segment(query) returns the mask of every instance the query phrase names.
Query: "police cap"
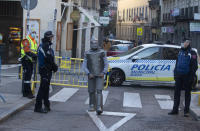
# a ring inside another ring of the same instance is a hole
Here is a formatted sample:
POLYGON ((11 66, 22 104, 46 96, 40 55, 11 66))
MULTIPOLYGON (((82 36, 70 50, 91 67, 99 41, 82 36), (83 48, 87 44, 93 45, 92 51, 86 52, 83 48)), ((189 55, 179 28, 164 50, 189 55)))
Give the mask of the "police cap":
POLYGON ((52 32, 53 31, 47 31, 46 33, 45 31, 44 37, 46 38, 50 38, 54 36, 52 32))

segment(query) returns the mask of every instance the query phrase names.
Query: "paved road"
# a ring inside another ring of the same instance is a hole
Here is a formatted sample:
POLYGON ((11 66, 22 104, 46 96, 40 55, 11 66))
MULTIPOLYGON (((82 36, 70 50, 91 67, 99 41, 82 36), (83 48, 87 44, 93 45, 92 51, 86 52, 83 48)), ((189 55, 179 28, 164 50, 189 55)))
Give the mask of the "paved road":
POLYGON ((105 114, 99 117, 94 114, 96 113, 87 113, 87 100, 88 98, 87 89, 71 88, 54 87, 54 90, 51 95, 51 103, 52 111, 47 114, 43 114, 35 113, 33 111, 34 106, 29 107, 0 124, 0 131, 93 131, 104 130, 131 131, 200 131, 200 124, 191 117, 187 118, 183 118, 183 105, 181 105, 180 112, 179 116, 168 116, 167 114, 170 110, 172 105, 173 91, 171 88, 161 87, 149 87, 127 86, 123 86, 121 87, 111 87, 104 91, 105 101, 104 110, 105 114), (97 123, 95 125, 94 119, 97 123))

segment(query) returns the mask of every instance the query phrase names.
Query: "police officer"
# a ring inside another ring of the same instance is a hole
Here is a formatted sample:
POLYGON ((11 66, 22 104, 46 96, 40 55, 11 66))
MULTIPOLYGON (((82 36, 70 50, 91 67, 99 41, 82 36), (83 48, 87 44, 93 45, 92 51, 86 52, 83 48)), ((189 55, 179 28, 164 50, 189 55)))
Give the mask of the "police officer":
POLYGON ((181 94, 181 90, 184 86, 185 92, 185 103, 184 116, 187 117, 189 116, 189 110, 191 98, 191 95, 192 83, 194 80, 195 74, 198 68, 197 56, 196 52, 192 49, 191 48, 191 42, 188 38, 182 45, 182 47, 178 55, 178 56, 175 67, 174 72, 175 85, 174 102, 173 110, 169 113, 167 114, 172 115, 177 115, 179 111, 180 97, 181 94))
POLYGON ((22 41, 21 46, 21 58, 20 58, 22 63, 23 69, 23 73, 22 88, 22 92, 24 97, 33 98, 35 98, 34 97, 31 90, 31 79, 33 72, 33 65, 37 60, 37 47, 38 47, 35 39, 36 33, 33 29, 31 29, 31 33, 22 41))
POLYGON ((52 71, 55 72, 58 70, 58 66, 55 64, 54 57, 54 52, 52 48, 51 48, 53 37, 53 35, 51 31, 47 31, 44 35, 44 39, 43 37, 42 42, 40 45, 38 49, 38 57, 39 67, 39 71, 41 78, 40 87, 37 95, 35 107, 34 111, 37 112, 42 113, 46 113, 52 109, 50 109, 49 94, 49 88, 50 82, 52 75, 52 71), (42 107, 42 99, 44 102, 44 110, 42 107))
POLYGON ((104 51, 100 49, 99 49, 97 40, 93 39, 91 42, 90 46, 91 48, 89 51, 85 52, 85 55, 83 64, 83 68, 86 73, 88 76, 88 83, 89 101, 89 110, 87 111, 95 111, 95 108, 97 113, 99 116, 103 111, 103 106, 102 101, 103 99, 102 92, 104 85, 104 76, 107 72, 108 68, 108 64, 106 55, 104 51))

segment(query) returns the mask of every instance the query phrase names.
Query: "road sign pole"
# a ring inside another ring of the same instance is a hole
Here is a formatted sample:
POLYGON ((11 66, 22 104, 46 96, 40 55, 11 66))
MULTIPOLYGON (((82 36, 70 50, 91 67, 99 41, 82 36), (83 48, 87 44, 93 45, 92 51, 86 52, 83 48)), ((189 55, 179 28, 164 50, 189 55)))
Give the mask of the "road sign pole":
POLYGON ((27 0, 27 9, 28 7, 27 16, 27 26, 26 24, 27 28, 27 36, 30 32, 29 22, 30 18, 30 0, 27 0))
POLYGON ((57 13, 57 9, 55 7, 54 12, 54 14, 53 27, 54 40, 53 41, 54 45, 53 43, 53 48, 55 51, 56 47, 56 27, 57 13))

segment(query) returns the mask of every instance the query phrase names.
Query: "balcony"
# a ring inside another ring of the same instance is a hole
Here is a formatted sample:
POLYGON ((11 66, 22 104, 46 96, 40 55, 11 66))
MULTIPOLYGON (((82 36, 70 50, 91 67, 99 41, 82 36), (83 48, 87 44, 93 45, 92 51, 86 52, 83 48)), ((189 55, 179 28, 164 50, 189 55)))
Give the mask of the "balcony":
POLYGON ((151 26, 154 27, 158 27, 159 23, 159 19, 157 18, 152 18, 151 26))
POLYGON ((149 6, 152 10, 153 9, 159 8, 160 4, 159 6, 159 0, 150 0, 149 2, 149 6))

